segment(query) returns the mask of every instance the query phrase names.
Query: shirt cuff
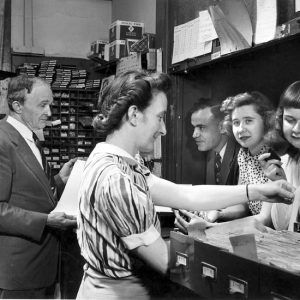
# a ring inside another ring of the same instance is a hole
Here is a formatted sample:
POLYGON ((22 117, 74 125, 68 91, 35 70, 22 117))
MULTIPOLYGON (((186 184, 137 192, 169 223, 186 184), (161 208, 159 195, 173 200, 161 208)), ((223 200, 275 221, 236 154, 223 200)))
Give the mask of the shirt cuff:
POLYGON ((154 226, 153 224, 152 224, 149 229, 142 233, 137 234, 133 234, 129 236, 121 238, 127 249, 131 250, 136 248, 140 246, 147 246, 151 244, 157 240, 160 236, 160 234, 154 226))

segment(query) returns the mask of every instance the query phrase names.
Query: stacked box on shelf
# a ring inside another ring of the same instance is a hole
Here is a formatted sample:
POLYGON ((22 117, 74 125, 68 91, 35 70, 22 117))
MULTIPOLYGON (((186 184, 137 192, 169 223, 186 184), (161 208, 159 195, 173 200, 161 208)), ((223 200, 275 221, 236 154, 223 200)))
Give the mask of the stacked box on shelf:
POLYGON ((52 84, 55 73, 55 70, 57 62, 56 60, 50 60, 46 61, 42 61, 40 64, 40 67, 38 71, 38 77, 42 78, 43 79, 51 85, 52 84))
POLYGON ((104 59, 105 51, 105 47, 108 43, 108 41, 102 40, 97 40, 91 43, 90 51, 89 55, 98 55, 99 58, 104 59))
POLYGON ((39 64, 33 63, 25 63, 17 67, 16 73, 20 75, 22 74, 26 74, 28 77, 32 78, 36 76, 38 68, 39 68, 39 64))
POLYGON ((117 59, 119 59, 126 56, 126 44, 125 40, 115 40, 109 44, 109 61, 117 59))
POLYGON ((74 69, 76 70, 72 70, 72 78, 70 83, 69 88, 85 88, 86 79, 87 75, 87 71, 83 69, 74 69))
POLYGON ((144 28, 144 23, 138 22, 117 20, 111 24, 109 28, 109 42, 112 42, 116 40, 136 39, 137 40, 141 39, 143 34, 144 28))
POLYGON ((86 89, 96 89, 100 90, 101 80, 99 79, 96 79, 92 80, 87 80, 86 83, 86 89))
POLYGON ((56 75, 55 80, 52 85, 52 88, 67 88, 71 81, 72 74, 71 73, 71 69, 56 68, 56 75))
POLYGON ((141 39, 143 35, 144 27, 144 23, 138 22, 117 20, 111 24, 109 28, 109 60, 119 59, 127 55, 126 42, 128 40, 132 41, 141 39))

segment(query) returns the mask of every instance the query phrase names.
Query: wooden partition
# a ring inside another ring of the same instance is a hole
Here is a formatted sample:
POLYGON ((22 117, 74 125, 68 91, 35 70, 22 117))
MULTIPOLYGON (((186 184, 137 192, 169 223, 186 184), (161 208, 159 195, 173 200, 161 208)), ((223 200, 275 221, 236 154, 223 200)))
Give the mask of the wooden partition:
MULTIPOLYGON (((199 12, 215 1, 164 0, 157 3, 157 35, 159 39, 158 44, 163 49, 164 69, 173 77, 174 87, 169 99, 169 110, 167 121, 169 132, 164 141, 164 177, 180 183, 196 183, 200 184, 204 182, 205 155, 198 152, 192 138, 192 129, 190 123, 189 111, 196 100, 200 97, 211 97, 214 102, 220 102, 227 97, 241 92, 257 90, 265 94, 277 105, 280 95, 287 86, 294 81, 300 80, 299 70, 300 64, 300 34, 286 37, 233 53, 205 63, 201 62, 201 57, 179 63, 175 67, 171 65, 173 41, 173 34, 174 26, 185 23, 197 17, 199 12)), ((280 19, 288 17, 281 14, 280 19)))

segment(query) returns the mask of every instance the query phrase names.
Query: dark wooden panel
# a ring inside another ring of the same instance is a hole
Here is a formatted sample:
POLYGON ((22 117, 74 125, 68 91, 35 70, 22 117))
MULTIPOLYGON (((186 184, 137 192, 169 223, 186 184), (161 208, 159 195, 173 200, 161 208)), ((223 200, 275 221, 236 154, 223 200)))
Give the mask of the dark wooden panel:
MULTIPOLYGON (((167 126, 169 131, 166 144, 165 155, 167 157, 164 176, 179 183, 190 183, 197 184, 204 182, 204 155, 198 152, 191 137, 192 133, 189 111, 194 101, 198 98, 211 96, 214 102, 219 103, 227 97, 246 91, 257 90, 265 94, 277 105, 280 95, 287 86, 294 81, 299 80, 300 54, 300 34, 280 40, 276 40, 218 59, 202 66, 197 64, 197 60, 190 63, 195 65, 191 68, 183 67, 180 73, 172 73, 174 80, 173 96, 169 97, 170 109, 167 126)), ((165 27, 157 27, 158 36, 163 36, 166 53, 167 71, 171 65, 174 26, 184 23, 197 17, 198 11, 206 8, 214 2, 207 0, 203 1, 193 0, 164 0, 164 15, 168 20, 164 20, 165 27)), ((281 19, 290 19, 290 8, 280 15, 281 19)))
POLYGON ((206 81, 196 77, 190 76, 186 76, 183 82, 183 86, 182 97, 179 101, 180 105, 178 107, 177 115, 181 117, 182 122, 181 141, 179 145, 181 151, 177 158, 177 160, 181 166, 181 173, 178 177, 181 183, 190 184, 203 184, 205 181, 205 165, 206 153, 198 151, 197 147, 192 137, 193 132, 193 128, 190 121, 191 115, 190 111, 195 101, 201 97, 210 97, 211 92, 209 84, 206 81))

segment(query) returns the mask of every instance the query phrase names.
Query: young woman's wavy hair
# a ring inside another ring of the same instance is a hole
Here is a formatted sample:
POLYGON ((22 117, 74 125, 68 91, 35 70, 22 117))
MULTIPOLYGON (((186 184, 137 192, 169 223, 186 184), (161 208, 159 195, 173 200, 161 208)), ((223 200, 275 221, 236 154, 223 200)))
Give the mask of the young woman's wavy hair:
POLYGON ((150 104, 154 94, 158 92, 168 92, 171 86, 171 79, 167 74, 161 73, 149 73, 145 71, 130 71, 115 78, 104 90, 102 95, 99 100, 98 105, 100 112, 93 120, 93 125, 96 131, 104 135, 108 135, 120 127, 123 117, 127 115, 128 108, 134 104, 141 111, 147 108, 150 104))
POLYGON ((296 81, 287 87, 280 97, 280 99, 276 113, 275 124, 274 129, 269 131, 268 137, 269 143, 272 148, 276 151, 282 155, 284 154, 288 154, 293 157, 300 157, 300 151, 289 143, 285 138, 283 134, 283 116, 284 108, 293 108, 300 109, 300 81, 296 81))
POLYGON ((247 105, 253 105, 257 113, 261 116, 264 123, 264 133, 267 134, 274 126, 275 119, 274 116, 275 110, 271 102, 265 95, 260 92, 256 91, 248 92, 238 94, 232 97, 229 97, 222 102, 221 110, 225 112, 224 126, 226 130, 230 132, 232 128, 232 114, 235 109, 247 105))

